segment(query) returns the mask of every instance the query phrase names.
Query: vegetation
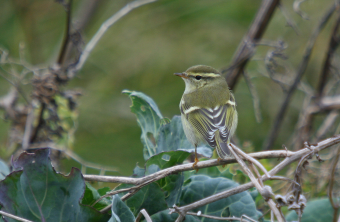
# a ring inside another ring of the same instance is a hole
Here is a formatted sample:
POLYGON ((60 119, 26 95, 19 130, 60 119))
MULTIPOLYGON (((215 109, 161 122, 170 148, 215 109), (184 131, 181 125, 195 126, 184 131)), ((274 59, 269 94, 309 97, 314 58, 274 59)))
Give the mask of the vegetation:
POLYGON ((276 220, 281 221, 339 221, 339 190, 340 124, 339 73, 337 48, 340 40, 338 1, 279 1, 271 0, 257 1, 190 0, 184 1, 174 0, 96 1, 65 1, 49 2, 36 0, 31 2, 15 1, 1 3, 0 36, 1 51, 0 64, 0 110, 3 120, 0 126, 0 180, 1 220, 8 221, 161 221, 214 221, 218 219, 256 221, 276 220), (178 108, 184 83, 171 75, 196 64, 204 64, 219 67, 235 95, 239 117, 239 124, 232 146, 235 158, 217 161, 212 147, 202 145, 198 149, 200 160, 197 173, 192 167, 193 148, 184 135, 178 108), (131 101, 131 115, 127 110, 131 101))

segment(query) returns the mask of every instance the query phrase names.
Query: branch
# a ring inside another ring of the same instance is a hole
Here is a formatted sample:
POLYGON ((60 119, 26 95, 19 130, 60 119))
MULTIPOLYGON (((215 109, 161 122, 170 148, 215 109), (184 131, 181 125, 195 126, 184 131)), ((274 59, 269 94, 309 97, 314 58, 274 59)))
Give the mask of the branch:
MULTIPOLYGON (((258 181, 251 171, 247 166, 244 161, 243 161, 236 152, 237 151, 243 152, 239 150, 238 150, 232 145, 230 145, 231 149, 230 150, 235 158, 236 158, 238 163, 239 163, 243 170, 245 172, 261 195, 263 197, 278 220, 279 222, 283 222, 285 221, 282 214, 278 208, 277 207, 274 201, 269 197, 272 195, 272 191, 268 189, 268 187, 263 186, 262 181, 259 179, 258 181)), ((253 167, 256 171, 259 177, 259 174, 255 167, 253 167)), ((271 177, 266 174, 265 174, 267 178, 271 177)), ((240 153, 238 154, 243 154, 244 153, 240 153)))
MULTIPOLYGON (((288 156, 280 163, 271 170, 269 171, 269 175, 273 176, 283 169, 287 166, 303 157, 308 154, 315 153, 334 145, 340 142, 340 134, 338 135, 327 139, 320 142, 314 146, 300 150, 295 152, 290 152, 294 154, 288 156)), ((176 212, 180 212, 180 213, 185 215, 185 213, 193 209, 203 206, 221 199, 226 198, 233 195, 247 190, 255 186, 252 182, 250 182, 239 186, 219 193, 205 198, 185 206, 179 207, 177 208, 176 212)), ((270 179, 265 175, 260 178, 263 181, 270 179)), ((200 164, 198 163, 197 167, 200 164)))
POLYGON ((135 222, 139 222, 141 219, 143 215, 146 221, 147 222, 152 222, 152 219, 151 218, 145 209, 142 209, 138 214, 136 218, 135 222))
POLYGON ((224 75, 227 71, 226 79, 231 90, 234 88, 240 75, 241 75, 243 70, 250 58, 254 50, 253 45, 258 42, 261 38, 273 14, 275 9, 278 5, 280 1, 278 0, 263 0, 259 10, 247 34, 243 39, 238 48, 233 58, 231 63, 230 68, 222 71, 224 75))
MULTIPOLYGON (((192 162, 187 164, 184 164, 176 166, 161 170, 153 174, 140 178, 123 177, 117 176, 93 175, 83 175, 85 180, 90 181, 106 182, 115 183, 123 183, 130 184, 139 185, 151 180, 156 177, 161 179, 169 175, 174 174, 185 171, 194 170, 192 162)), ((274 151, 266 151, 248 154, 250 156, 257 159, 282 158, 289 157, 294 155, 298 152, 293 152, 285 150, 276 150, 274 151)), ((202 161, 198 162, 194 169, 200 169, 209 167, 229 164, 238 162, 234 158, 230 158, 228 159, 222 159, 218 161, 217 159, 202 161)))
POLYGON ((126 15, 134 9, 146 4, 151 3, 156 1, 158 0, 136 0, 130 3, 129 3, 108 19, 103 23, 99 29, 86 46, 79 59, 79 60, 74 69, 71 70, 71 75, 78 71, 82 68, 90 53, 102 37, 111 26, 124 16, 126 15))
POLYGON ((332 59, 336 50, 339 45, 340 41, 339 31, 340 23, 340 13, 339 13, 330 39, 329 46, 327 51, 325 60, 323 66, 321 74, 319 80, 319 84, 317 88, 317 97, 320 98, 321 98, 324 92, 324 88, 331 66, 332 59))
POLYGON ((332 5, 321 19, 319 23, 313 32, 307 44, 304 54, 303 59, 299 65, 295 79, 292 85, 289 89, 282 105, 277 115, 271 130, 268 138, 264 146, 264 150, 270 149, 273 145, 278 135, 281 124, 283 120, 289 104, 291 98, 302 77, 305 72, 308 63, 315 43, 318 36, 321 31, 325 26, 333 13, 336 9, 336 3, 333 3, 332 5))
POLYGON ((11 214, 3 211, 1 210, 0 209, 0 214, 7 217, 12 218, 18 221, 27 222, 34 222, 17 216, 11 214))
POLYGON ((196 216, 208 218, 216 220, 220 220, 224 221, 222 220, 229 221, 247 221, 242 219, 245 218, 248 220, 249 220, 253 222, 257 222, 256 221, 249 217, 245 215, 242 215, 240 218, 236 217, 220 217, 214 216, 203 214, 202 214, 200 210, 199 212, 195 213, 196 212, 187 212, 187 215, 191 215, 196 216))

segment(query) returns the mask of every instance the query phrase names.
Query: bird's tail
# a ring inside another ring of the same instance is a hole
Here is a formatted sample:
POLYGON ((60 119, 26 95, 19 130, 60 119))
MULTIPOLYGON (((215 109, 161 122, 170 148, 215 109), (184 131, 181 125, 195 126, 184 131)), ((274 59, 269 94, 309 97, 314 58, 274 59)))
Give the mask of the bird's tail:
POLYGON ((228 146, 228 145, 230 142, 229 138, 226 142, 223 142, 219 135, 219 131, 216 131, 215 133, 215 137, 217 141, 216 140, 217 144, 216 149, 217 153, 220 158, 225 159, 232 156, 231 152, 228 146))

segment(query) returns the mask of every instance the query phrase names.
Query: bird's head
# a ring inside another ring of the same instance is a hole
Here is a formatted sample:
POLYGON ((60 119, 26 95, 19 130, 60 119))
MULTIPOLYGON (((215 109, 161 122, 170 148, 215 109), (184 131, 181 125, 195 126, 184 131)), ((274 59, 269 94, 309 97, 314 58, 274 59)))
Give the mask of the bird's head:
POLYGON ((189 68, 184 72, 182 73, 174 73, 174 75, 176 75, 180 77, 184 80, 186 86, 185 91, 185 93, 189 93, 203 87, 210 86, 214 86, 214 84, 218 84, 218 82, 223 81, 225 81, 220 72, 217 70, 209 66, 201 65, 197 65, 189 68))

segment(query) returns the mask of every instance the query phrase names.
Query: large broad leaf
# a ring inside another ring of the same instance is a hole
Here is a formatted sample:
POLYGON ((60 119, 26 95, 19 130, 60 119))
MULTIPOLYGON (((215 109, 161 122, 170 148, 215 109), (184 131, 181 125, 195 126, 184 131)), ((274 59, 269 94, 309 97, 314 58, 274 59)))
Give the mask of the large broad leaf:
MULTIPOLYGON (((163 191, 161 189, 157 183, 152 183, 144 187, 131 197, 127 200, 125 202, 126 204, 130 209, 133 213, 135 216, 139 213, 141 209, 144 209, 151 215, 168 208, 163 191)), ((117 190, 131 187, 133 185, 127 184, 122 184, 115 189, 117 190)), ((120 197, 124 195, 123 193, 119 193, 120 197)))
POLYGON ((185 170, 184 175, 186 181, 189 177, 196 175, 206 175, 212 178, 221 177, 223 177, 232 180, 234 175, 230 172, 230 168, 228 167, 222 172, 217 168, 219 167, 214 166, 213 167, 209 167, 201 169, 196 173, 196 171, 186 171, 185 170))
MULTIPOLYGON (((111 191, 111 189, 107 187, 102 188, 98 190, 97 190, 88 183, 86 183, 86 187, 84 195, 81 202, 84 205, 90 206, 102 196, 111 191)), ((105 198, 101 200, 93 206, 96 210, 100 210, 111 204, 111 202, 110 198, 105 198)))
MULTIPOLYGON (((169 214, 169 210, 165 210, 160 212, 159 212, 151 216, 152 221, 155 222, 174 222, 178 216, 178 214, 177 213, 169 214)), ((186 215, 185 220, 185 222, 196 222, 200 221, 197 217, 189 215, 186 215)))
MULTIPOLYGON (((328 198, 323 198, 321 199, 315 200, 307 202, 306 208, 304 209, 301 222, 320 222, 333 221, 333 216, 334 210, 328 198)), ((292 211, 287 215, 286 220, 289 221, 297 221, 298 217, 295 211, 292 211)), ((339 218, 339 213, 338 216, 339 218)))
POLYGON ((151 98, 140 92, 125 90, 124 89, 123 93, 129 95, 132 101, 131 111, 136 114, 138 124, 141 128, 142 132, 141 136, 141 140, 144 146, 144 150, 143 151, 145 160, 151 156, 156 154, 156 143, 155 139, 157 135, 160 126, 160 122, 163 117, 154 101, 151 98))
MULTIPOLYGON (((128 94, 132 101, 131 111, 136 114, 137 121, 142 131, 141 138, 144 148, 143 152, 145 160, 156 154, 166 151, 183 150, 193 153, 195 149, 191 143, 187 140, 182 126, 181 117, 175 115, 171 121, 168 119, 163 117, 154 101, 151 98, 140 92, 125 90, 122 93, 128 94)), ((197 149, 198 153, 207 157, 212 157, 212 148, 207 145, 200 145, 197 149)))
MULTIPOLYGON (((195 150, 194 146, 188 141, 185 135, 182 124, 181 117, 179 116, 174 116, 171 121, 170 123, 161 126, 157 138, 157 149, 158 153, 163 151, 178 150, 184 150, 190 152, 194 152, 195 150)), ((206 157, 211 157, 212 155, 212 149, 211 147, 207 145, 202 144, 198 147, 197 148, 197 152, 202 155, 206 157)))
MULTIPOLYGON (((204 214, 212 215, 222 217, 233 217, 231 216, 239 217, 243 215, 246 215, 256 220, 259 218, 259 213, 256 209, 255 203, 251 196, 248 192, 243 192, 238 194, 233 195, 227 198, 222 199, 207 205, 194 209, 195 212, 201 211, 203 215, 204 214)), ((212 178, 208 176, 200 175, 195 176, 191 176, 186 182, 182 192, 181 201, 181 206, 189 204, 222 191, 236 187, 238 184, 229 179, 223 178, 212 178)), ((212 222, 216 220, 206 218, 202 218, 201 221, 208 222, 212 222)))
MULTIPOLYGON (((85 190, 85 183, 79 169, 73 168, 68 176, 63 175, 55 172, 51 165, 50 161, 48 157, 49 153, 49 149, 40 149, 33 153, 22 153, 19 157, 13 164, 15 171, 8 175, 4 180, 0 182, 0 202, 3 211, 34 221, 95 221, 107 221, 110 216, 102 214, 95 210, 89 207, 81 205, 80 202, 85 190)), ((10 218, 5 217, 7 221, 17 221, 10 218)))
POLYGON ((133 214, 127 205, 122 201, 121 200, 118 194, 117 194, 113 196, 112 202, 112 206, 111 210, 112 212, 112 216, 109 222, 134 222, 135 220, 135 218, 133 214))
MULTIPOLYGON (((184 151, 170 151, 168 152, 163 152, 159 154, 155 155, 148 159, 146 163, 146 170, 147 174, 151 174, 158 170, 168 168, 180 164, 182 164, 185 159, 191 154, 184 151)), ((182 185, 183 185, 184 178, 182 173, 179 173, 175 175, 170 175, 164 178, 157 181, 157 182, 164 192, 166 200, 168 206, 172 206, 178 202, 181 194, 182 185)))

